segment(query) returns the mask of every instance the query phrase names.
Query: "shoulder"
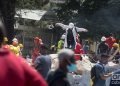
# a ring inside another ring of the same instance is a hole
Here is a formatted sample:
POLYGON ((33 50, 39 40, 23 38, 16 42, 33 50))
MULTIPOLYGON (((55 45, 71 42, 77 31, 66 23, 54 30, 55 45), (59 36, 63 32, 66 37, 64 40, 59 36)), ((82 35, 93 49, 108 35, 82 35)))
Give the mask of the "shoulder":
POLYGON ((103 68, 102 64, 97 63, 95 66, 97 68, 103 68))
POLYGON ((50 83, 53 78, 54 74, 55 71, 49 71, 47 77, 47 82, 50 83))

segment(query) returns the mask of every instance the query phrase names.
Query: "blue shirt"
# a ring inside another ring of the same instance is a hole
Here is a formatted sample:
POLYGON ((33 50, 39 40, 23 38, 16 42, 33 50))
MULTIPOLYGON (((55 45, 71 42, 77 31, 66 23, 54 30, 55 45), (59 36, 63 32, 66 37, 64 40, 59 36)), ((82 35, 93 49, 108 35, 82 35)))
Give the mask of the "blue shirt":
POLYGON ((42 56, 38 56, 35 61, 35 63, 34 61, 35 67, 39 73, 43 76, 44 79, 46 79, 48 73, 51 68, 51 61, 50 56, 46 55, 40 55, 42 56))
POLYGON ((104 64, 100 63, 97 63, 95 66, 96 75, 94 76, 96 76, 94 86, 106 86, 106 80, 101 79, 101 76, 105 74, 105 69, 104 64))

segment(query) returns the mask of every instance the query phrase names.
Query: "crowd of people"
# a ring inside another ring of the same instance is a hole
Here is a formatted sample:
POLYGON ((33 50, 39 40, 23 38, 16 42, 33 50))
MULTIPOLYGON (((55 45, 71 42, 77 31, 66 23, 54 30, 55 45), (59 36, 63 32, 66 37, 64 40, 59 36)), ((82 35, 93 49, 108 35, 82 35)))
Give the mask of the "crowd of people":
MULTIPOLYGON (((67 36, 68 37, 64 38, 63 35, 58 43, 58 53, 57 51, 58 56, 57 56, 59 64, 58 68, 55 70, 51 70, 52 61, 50 56, 47 52, 48 48, 47 48, 39 37, 35 37, 34 40, 34 46, 32 56, 32 62, 29 66, 26 60, 22 58, 22 53, 23 45, 19 43, 17 39, 15 37, 12 41, 12 44, 10 45, 7 44, 8 41, 6 37, 6 34, 4 34, 4 27, 1 22, 0 24, 0 46, 1 44, 0 53, 0 85, 3 86, 72 86, 69 81, 67 77, 68 72, 69 73, 74 74, 80 74, 77 72, 78 68, 76 62, 77 61, 82 61, 82 54, 87 54, 89 50, 88 41, 86 41, 84 45, 81 44, 79 38, 79 34, 78 36, 77 31, 75 34, 74 32, 75 30, 74 26, 71 22, 70 24, 70 28, 71 29, 67 30, 67 36), (64 47, 65 41, 66 39, 67 45, 68 46, 65 45, 64 47), (74 36, 73 37, 73 33, 76 35, 74 36)), ((104 36, 101 38, 101 42, 98 47, 97 53, 99 61, 91 68, 91 74, 92 86, 106 86, 106 82, 107 78, 112 77, 113 73, 113 70, 108 72, 105 66, 109 61, 113 61, 115 64, 119 63, 120 56, 120 52, 119 41, 114 38, 113 34, 110 34, 110 36, 108 38, 104 36)), ((113 84, 111 78, 110 85, 111 86, 119 86, 120 84, 113 84)), ((120 70, 117 70, 114 74, 119 74, 120 72, 120 70)))

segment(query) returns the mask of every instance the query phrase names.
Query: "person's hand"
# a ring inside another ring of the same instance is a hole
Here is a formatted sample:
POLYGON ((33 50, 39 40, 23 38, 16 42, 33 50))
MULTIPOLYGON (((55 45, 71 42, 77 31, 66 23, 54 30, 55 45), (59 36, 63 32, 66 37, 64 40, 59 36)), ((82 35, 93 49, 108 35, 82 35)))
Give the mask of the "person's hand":
POLYGON ((107 74, 111 77, 113 74, 113 72, 107 74))

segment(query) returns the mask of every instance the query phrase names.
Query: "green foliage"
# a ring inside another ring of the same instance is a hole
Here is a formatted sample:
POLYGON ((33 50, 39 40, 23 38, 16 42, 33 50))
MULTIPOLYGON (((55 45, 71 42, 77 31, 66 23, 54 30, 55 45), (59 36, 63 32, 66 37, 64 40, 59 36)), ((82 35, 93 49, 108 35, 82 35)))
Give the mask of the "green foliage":
POLYGON ((48 0, 17 0, 16 5, 17 8, 26 9, 41 9, 41 7, 47 3, 48 3, 48 0))
POLYGON ((97 11, 103 7, 107 6, 108 3, 106 3, 110 0, 69 0, 69 2, 64 3, 66 4, 59 5, 57 5, 61 8, 56 11, 58 16, 59 20, 67 22, 65 21, 67 21, 71 18, 72 18, 80 14, 82 15, 82 14, 86 16, 89 15, 93 14, 97 11))
POLYGON ((59 9, 56 12, 59 20, 64 23, 67 24, 70 22, 76 23, 75 24, 79 27, 83 27, 88 29, 89 31, 90 32, 86 33, 80 35, 85 38, 87 37, 91 37, 95 39, 99 39, 97 38, 102 36, 103 35, 111 33, 109 32, 118 33, 120 30, 120 29, 117 24, 117 26, 116 27, 116 23, 120 22, 117 18, 119 17, 118 15, 120 12, 119 13, 120 4, 120 0, 69 0, 69 2, 66 2, 66 3, 62 5, 58 5, 59 9), (116 10, 114 9, 118 9, 118 11, 116 10), (110 11, 114 11, 113 13, 110 11), (114 21, 117 20, 118 22, 114 21), (102 11, 105 10, 107 11, 102 11), (119 28, 119 30, 117 29, 119 28), (104 13, 105 12, 107 13, 104 13), (113 15, 115 16, 112 16, 113 15))

